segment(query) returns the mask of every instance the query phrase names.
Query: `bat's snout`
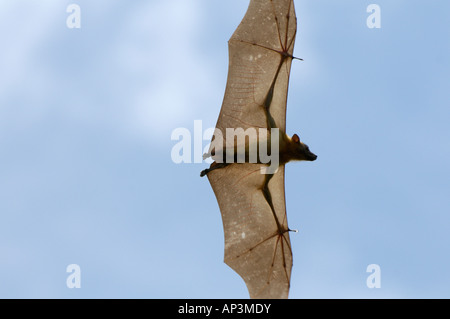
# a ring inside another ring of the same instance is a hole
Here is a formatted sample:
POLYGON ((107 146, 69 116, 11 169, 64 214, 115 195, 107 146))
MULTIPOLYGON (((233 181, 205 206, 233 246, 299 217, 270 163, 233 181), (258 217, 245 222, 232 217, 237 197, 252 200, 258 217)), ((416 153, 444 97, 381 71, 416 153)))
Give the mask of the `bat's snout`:
POLYGON ((305 144, 303 144, 304 146, 303 152, 304 160, 309 161, 315 161, 317 159, 317 155, 316 155, 310 151, 309 147, 305 144))
POLYGON ((310 161, 315 161, 317 159, 317 155, 313 154, 315 153, 309 152, 308 157, 307 155, 307 160, 310 161))

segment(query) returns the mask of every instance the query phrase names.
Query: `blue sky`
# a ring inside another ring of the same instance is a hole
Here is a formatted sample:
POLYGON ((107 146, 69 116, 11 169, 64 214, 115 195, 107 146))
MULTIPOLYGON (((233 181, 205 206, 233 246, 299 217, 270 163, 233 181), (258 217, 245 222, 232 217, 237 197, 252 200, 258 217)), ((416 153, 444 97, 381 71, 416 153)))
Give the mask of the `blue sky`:
MULTIPOLYGON (((163 1, 43 1, 19 0, 0 3, 0 237, 0 298, 248 298, 244 282, 223 261, 223 230, 218 206, 208 181, 198 175, 208 164, 173 164, 171 132, 180 126, 193 130, 194 120, 203 120, 204 129, 215 125, 224 93, 228 64, 227 41, 244 15, 248 1, 173 0, 163 1), (81 29, 66 28, 66 7, 73 2, 81 6, 81 29), (81 266, 81 289, 66 288, 66 266, 75 263, 81 266)), ((450 2, 442 0, 340 1, 295 1, 299 25, 295 54, 306 61, 293 63, 288 103, 287 134, 298 133, 319 157, 315 163, 291 163, 286 170, 287 213, 291 227, 301 232, 291 235, 294 257, 290 298, 449 298, 450 195, 450 77, 450 29, 447 24, 450 2), (382 29, 367 29, 367 6, 374 2, 381 6, 382 29), (369 289, 366 285, 368 264, 381 266, 381 289, 369 289)))

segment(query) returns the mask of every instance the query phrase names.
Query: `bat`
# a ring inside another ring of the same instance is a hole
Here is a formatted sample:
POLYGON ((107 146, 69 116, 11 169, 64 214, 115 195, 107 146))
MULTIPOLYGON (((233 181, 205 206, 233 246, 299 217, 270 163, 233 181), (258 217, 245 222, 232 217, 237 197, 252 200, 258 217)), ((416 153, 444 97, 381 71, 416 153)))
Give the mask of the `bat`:
POLYGON ((286 109, 290 71, 292 62, 295 58, 293 52, 297 28, 297 22, 293 0, 251 0, 246 14, 228 42, 229 56, 228 76, 224 98, 209 151, 203 158, 211 157, 213 161, 209 168, 202 171, 200 175, 207 176, 216 197, 221 212, 225 239, 225 263, 240 275, 246 284, 251 298, 287 298, 289 293, 291 272, 293 261, 286 210, 284 182, 285 164, 291 161, 313 161, 317 158, 301 140, 297 134, 290 137, 286 134, 286 109))

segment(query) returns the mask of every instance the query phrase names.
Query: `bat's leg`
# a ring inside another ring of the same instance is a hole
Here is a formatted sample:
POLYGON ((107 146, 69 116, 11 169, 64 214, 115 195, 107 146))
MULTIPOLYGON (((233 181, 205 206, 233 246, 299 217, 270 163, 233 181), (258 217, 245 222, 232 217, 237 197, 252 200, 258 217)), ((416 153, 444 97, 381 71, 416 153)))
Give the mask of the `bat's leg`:
MULTIPOLYGON (((275 219, 278 231, 275 235, 277 238, 275 249, 272 260, 271 269, 273 269, 275 262, 275 260, 277 253, 278 246, 282 247, 281 248, 282 264, 284 271, 288 284, 290 280, 286 267, 287 267, 285 256, 285 244, 290 251, 291 249, 289 243, 286 238, 284 234, 290 231, 290 229, 284 227, 279 221, 275 211, 273 203, 271 194, 268 187, 269 182, 273 176, 273 174, 269 175, 270 174, 266 175, 266 176, 264 185, 262 189, 263 194, 271 209, 273 214, 274 219, 275 219)), ((268 279, 268 285, 270 282, 270 276, 268 279)))
POLYGON ((279 234, 282 234, 288 230, 283 229, 279 221, 274 208, 271 194, 270 193, 268 186, 269 182, 273 176, 273 174, 267 174, 265 180, 262 190, 263 194, 271 209, 275 220, 276 222, 279 234))
POLYGON ((213 170, 223 168, 231 164, 232 163, 219 163, 215 162, 213 163, 212 163, 209 169, 206 169, 204 170, 200 173, 200 177, 203 177, 213 170))
POLYGON ((262 190, 263 194, 271 209, 278 228, 279 234, 282 234, 286 232, 299 232, 296 230, 286 229, 282 227, 281 223, 280 223, 276 214, 275 209, 273 205, 272 197, 269 190, 268 185, 270 181, 273 176, 273 174, 267 174, 265 180, 262 190))

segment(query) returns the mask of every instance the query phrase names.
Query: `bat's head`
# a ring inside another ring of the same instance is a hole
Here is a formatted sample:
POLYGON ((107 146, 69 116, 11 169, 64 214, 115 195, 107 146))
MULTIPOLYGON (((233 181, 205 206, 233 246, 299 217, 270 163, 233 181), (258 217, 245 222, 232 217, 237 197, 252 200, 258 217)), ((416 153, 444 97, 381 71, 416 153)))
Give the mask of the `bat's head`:
POLYGON ((309 146, 301 142, 299 136, 295 133, 291 139, 290 148, 289 146, 290 151, 289 154, 292 160, 307 161, 314 161, 317 159, 317 155, 316 155, 310 151, 309 146))

